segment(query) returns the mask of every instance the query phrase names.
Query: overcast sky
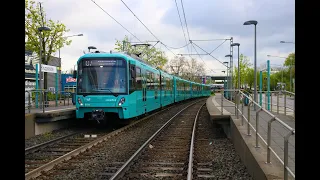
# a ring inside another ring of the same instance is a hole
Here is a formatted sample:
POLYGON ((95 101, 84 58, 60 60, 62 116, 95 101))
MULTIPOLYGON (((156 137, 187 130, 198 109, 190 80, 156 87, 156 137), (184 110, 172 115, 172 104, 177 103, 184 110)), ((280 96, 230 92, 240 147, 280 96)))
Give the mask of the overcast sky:
MULTIPOLYGON (((254 60, 254 25, 244 26, 243 23, 248 20, 257 20, 257 65, 265 64, 268 59, 267 55, 286 57, 290 53, 295 51, 294 44, 286 43, 280 43, 280 41, 295 42, 295 1, 289 0, 182 0, 188 29, 186 29, 184 17, 181 4, 181 0, 176 0, 183 25, 183 31, 180 22, 175 0, 123 0, 127 5, 135 14, 151 31, 161 42, 170 47, 183 47, 186 43, 184 32, 187 40, 195 40, 218 39, 229 39, 233 37, 234 42, 240 43, 240 53, 248 56, 252 64, 254 60)), ((87 51, 87 47, 92 45, 103 51, 108 51, 114 49, 116 40, 122 40, 126 34, 132 41, 137 42, 135 38, 111 18, 94 3, 90 0, 41 0, 44 9, 47 15, 47 19, 58 20, 65 24, 70 31, 65 36, 81 33, 85 35, 81 37, 71 37, 73 41, 71 45, 61 49, 62 67, 63 71, 68 70, 73 67, 80 56, 83 55, 83 51, 87 51)), ((120 0, 96 0, 95 2, 127 29, 142 41, 156 41, 157 39, 141 24, 120 0)), ((218 40, 214 41, 194 41, 194 43, 209 53, 222 43, 222 45, 218 48, 211 54, 220 61, 230 61, 224 56, 230 53, 230 41, 218 40)), ((202 60, 197 56, 193 56, 205 64, 207 75, 222 75, 221 71, 226 68, 211 56, 201 56, 202 60)), ((192 53, 196 53, 193 47, 189 46, 179 49, 171 49, 173 53, 169 51, 159 43, 155 46, 166 52, 167 57, 172 58, 173 54, 188 53, 192 47, 192 53)), ((283 58, 269 57, 271 64, 278 65, 282 65, 285 59, 283 58)), ((237 53, 238 49, 234 47, 234 64, 237 64, 237 53)), ((206 53, 196 46, 195 46, 198 53, 206 53)))

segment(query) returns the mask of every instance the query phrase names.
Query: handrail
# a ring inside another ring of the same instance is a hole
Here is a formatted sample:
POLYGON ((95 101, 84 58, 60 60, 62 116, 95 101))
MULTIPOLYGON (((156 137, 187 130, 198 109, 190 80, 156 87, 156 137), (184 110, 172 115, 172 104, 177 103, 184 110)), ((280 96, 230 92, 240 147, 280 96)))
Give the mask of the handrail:
MULTIPOLYGON (((244 125, 243 120, 247 120, 246 121, 248 125, 247 130, 247 135, 251 135, 250 130, 251 129, 255 130, 256 138, 256 143, 255 147, 258 148, 259 139, 260 139, 264 142, 263 143, 267 145, 267 163, 271 163, 270 161, 270 157, 271 151, 275 156, 278 160, 279 160, 282 165, 283 163, 284 171, 284 179, 287 180, 288 178, 288 172, 294 179, 296 175, 292 172, 288 166, 288 148, 289 138, 291 135, 295 135, 295 129, 291 127, 280 119, 274 115, 268 110, 259 105, 258 103, 253 100, 253 98, 238 89, 230 90, 225 89, 224 91, 238 91, 238 93, 235 93, 235 99, 240 99, 241 94, 242 95, 247 98, 248 98, 249 101, 248 106, 248 118, 245 117, 243 109, 243 104, 242 106, 242 110, 240 110, 240 106, 239 105, 240 101, 236 101, 235 106, 235 112, 238 119, 239 113, 241 116, 242 121, 241 125, 244 125), (284 138, 284 161, 282 161, 280 157, 277 154, 271 147, 271 122, 276 121, 290 131, 284 138), (264 112, 268 115, 271 116, 271 120, 268 121, 267 141, 263 139, 263 138, 259 133, 259 114, 262 110, 264 112), (250 106, 253 104, 257 106, 257 110, 255 111, 256 119, 256 127, 254 128, 252 124, 250 122, 250 116, 251 118, 250 111, 250 106)), ((223 109, 223 100, 221 105, 222 105, 221 109, 223 109)), ((222 94, 222 99, 224 99, 223 95, 222 94)), ((288 93, 286 90, 284 93, 288 93)))

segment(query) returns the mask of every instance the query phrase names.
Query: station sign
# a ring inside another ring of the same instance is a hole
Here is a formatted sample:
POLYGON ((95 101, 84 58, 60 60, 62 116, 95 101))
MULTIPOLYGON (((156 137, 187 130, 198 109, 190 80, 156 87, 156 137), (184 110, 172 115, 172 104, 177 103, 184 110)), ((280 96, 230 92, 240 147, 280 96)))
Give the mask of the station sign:
POLYGON ((57 67, 55 66, 46 65, 42 64, 41 66, 41 70, 42 72, 57 73, 57 67))

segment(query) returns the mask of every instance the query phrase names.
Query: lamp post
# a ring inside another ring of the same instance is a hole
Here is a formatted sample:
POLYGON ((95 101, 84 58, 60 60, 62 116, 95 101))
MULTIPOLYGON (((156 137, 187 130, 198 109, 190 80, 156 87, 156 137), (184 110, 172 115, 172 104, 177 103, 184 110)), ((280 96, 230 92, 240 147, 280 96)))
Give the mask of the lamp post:
MULTIPOLYGON (((42 33, 40 32, 45 31, 51 31, 51 29, 47 27, 40 27, 38 28, 40 40, 38 41, 40 41, 40 45, 39 60, 39 74, 40 78, 39 83, 39 88, 41 91, 42 87, 42 74, 41 70, 42 66, 41 68, 42 60, 42 33)), ((42 104, 42 97, 40 94, 40 107, 42 104)))
MULTIPOLYGON (((254 101, 257 102, 257 71, 256 67, 257 63, 256 42, 256 26, 258 22, 255 20, 251 20, 244 22, 243 26, 244 25, 254 25, 254 101)), ((254 105, 254 110, 256 110, 256 105, 254 105)))
MULTIPOLYGON (((77 36, 83 36, 83 34, 78 34, 76 35, 72 35, 63 37, 61 37, 65 39, 70 37, 77 36)), ((59 51, 59 60, 60 58, 60 47, 58 53, 59 51)))
POLYGON ((236 107, 235 111, 238 119, 239 117, 239 112, 238 112, 240 100, 240 65, 239 52, 239 48, 240 44, 238 43, 232 43, 231 46, 234 47, 232 46, 237 46, 238 48, 238 87, 239 91, 238 92, 238 96, 235 96, 238 98, 235 98, 235 102, 236 106, 235 109, 236 107))
POLYGON ((97 49, 97 48, 93 46, 89 46, 88 49, 89 53, 91 49, 97 49))
MULTIPOLYGON (((225 87, 226 83, 226 78, 224 78, 224 87, 225 87)), ((225 75, 225 71, 220 71, 223 72, 225 75)), ((225 92, 225 91, 224 90, 224 92, 225 92)), ((225 88, 224 88, 224 89, 225 89, 225 88)))
POLYGON ((282 43, 287 43, 296 44, 294 42, 282 41, 279 42, 282 43))
MULTIPOLYGON (((233 83, 232 85, 233 81, 232 78, 233 80, 233 74, 232 71, 233 71, 232 67, 233 69, 232 64, 232 55, 228 54, 230 55, 225 55, 225 57, 230 57, 230 63, 229 72, 230 70, 229 74, 230 78, 229 76, 230 82, 230 89, 233 89, 233 83)), ((230 93, 230 99, 232 102, 232 91, 228 92, 230 93)), ((228 82, 229 84, 229 81, 228 82)))
POLYGON ((233 46, 237 46, 238 48, 238 87, 240 91, 240 63, 239 52, 239 48, 240 44, 238 43, 234 43, 230 45, 233 46))
MULTIPOLYGON (((222 63, 227 64, 227 71, 226 69, 227 73, 227 77, 224 79, 227 79, 226 86, 228 90, 229 88, 229 84, 228 86, 229 82, 229 74, 228 76, 229 72, 228 74, 229 69, 228 64, 230 62, 224 62, 222 63)), ((228 94, 230 93, 226 92, 226 97, 228 100, 228 94)))

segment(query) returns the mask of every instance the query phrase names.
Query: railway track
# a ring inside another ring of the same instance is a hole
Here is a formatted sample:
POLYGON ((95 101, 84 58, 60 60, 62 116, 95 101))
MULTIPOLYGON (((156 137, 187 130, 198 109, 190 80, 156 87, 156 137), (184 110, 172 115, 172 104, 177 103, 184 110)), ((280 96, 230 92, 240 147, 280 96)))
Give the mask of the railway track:
MULTIPOLYGON (((155 133, 135 152, 125 164, 119 168, 115 174, 110 178, 111 173, 107 170, 100 179, 154 179, 188 179, 192 179, 193 163, 194 136, 199 112, 205 103, 205 101, 201 101, 190 105, 183 109, 170 119, 155 133)), ((111 167, 110 170, 112 171, 118 167, 111 167)))
POLYGON ((55 139, 45 142, 42 143, 31 147, 25 148, 25 155, 27 155, 31 153, 33 153, 42 149, 55 143, 57 143, 72 136, 82 133, 80 132, 74 132, 76 133, 72 133, 55 139))
POLYGON ((25 178, 33 177, 39 175, 41 171, 47 170, 47 169, 64 160, 67 160, 69 155, 72 154, 74 155, 77 150, 84 146, 93 142, 98 138, 107 134, 111 131, 91 130, 86 132, 82 131, 58 138, 41 144, 31 147, 25 149, 25 178))
POLYGON ((69 156, 70 160, 61 162, 53 168, 48 169, 41 173, 32 177, 40 176, 36 179, 93 179, 101 177, 104 173, 106 168, 113 171, 113 175, 147 139, 172 117, 172 113, 176 112, 193 103, 200 101, 204 102, 204 99, 196 100, 189 101, 183 104, 179 104, 175 106, 169 107, 133 123, 118 130, 112 132, 108 135, 97 140, 91 144, 95 143, 95 146, 92 145, 86 148, 82 148, 81 153, 77 156, 73 155, 73 157, 69 156))

